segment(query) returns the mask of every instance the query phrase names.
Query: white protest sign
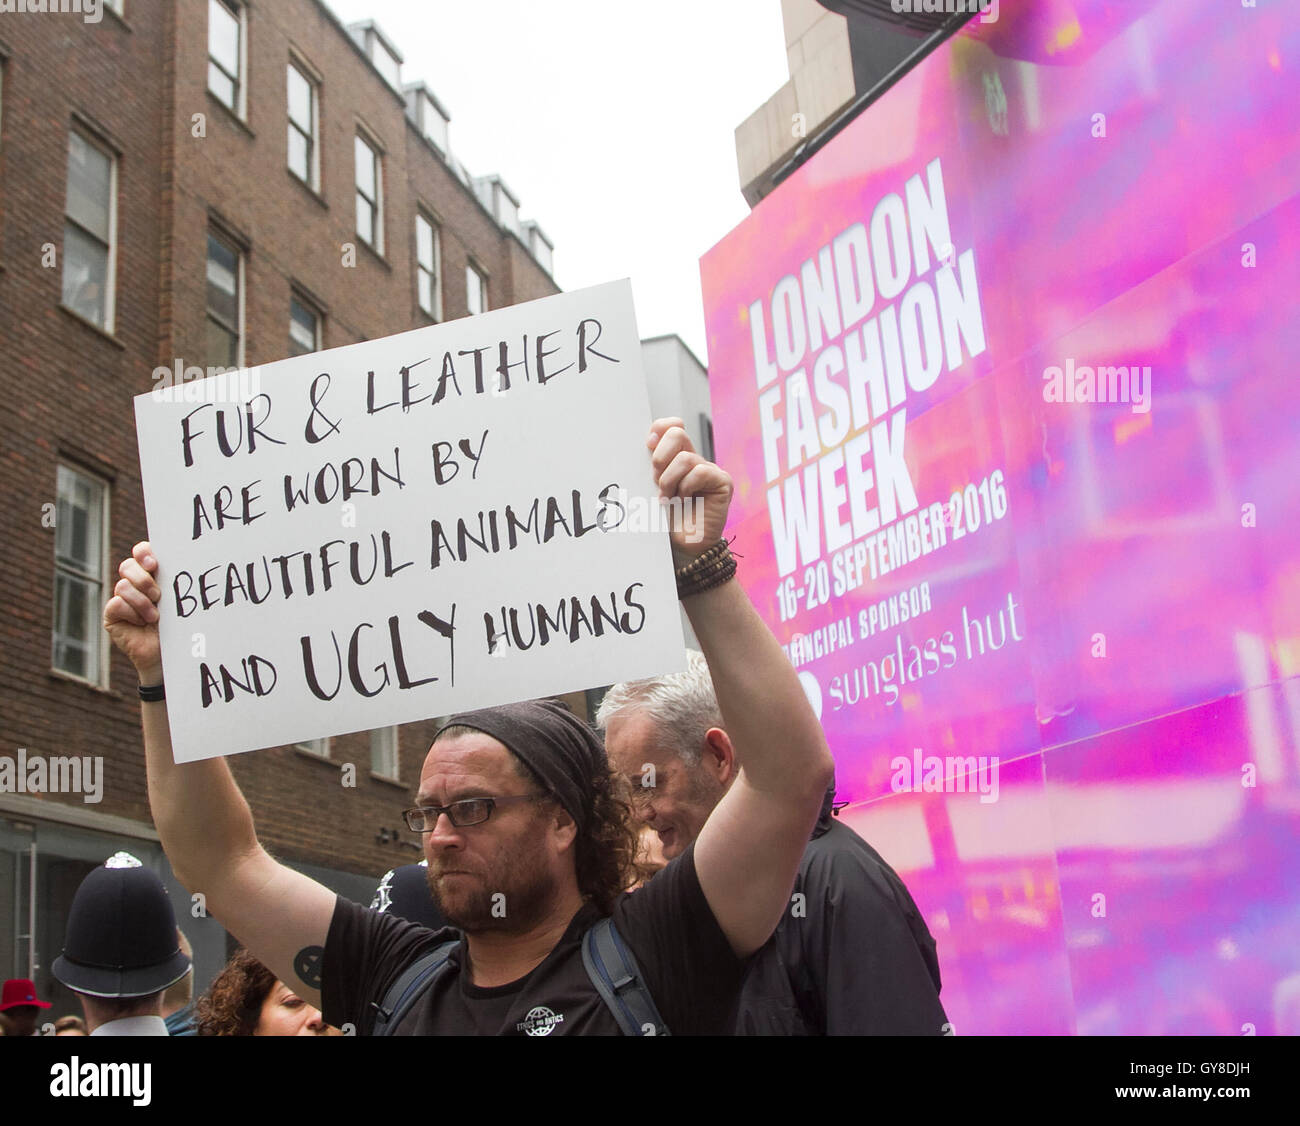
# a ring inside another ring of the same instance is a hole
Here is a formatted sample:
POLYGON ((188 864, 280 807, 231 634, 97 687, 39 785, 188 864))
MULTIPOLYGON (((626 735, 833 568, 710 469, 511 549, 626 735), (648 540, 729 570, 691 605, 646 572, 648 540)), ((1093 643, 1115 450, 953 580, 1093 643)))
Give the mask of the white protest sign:
POLYGON ((136 398, 136 418, 149 536, 159 563, 161 644, 174 753, 181 762, 386 726, 682 669, 684 649, 670 550, 646 444, 651 420, 629 282, 623 281, 149 393, 136 398))

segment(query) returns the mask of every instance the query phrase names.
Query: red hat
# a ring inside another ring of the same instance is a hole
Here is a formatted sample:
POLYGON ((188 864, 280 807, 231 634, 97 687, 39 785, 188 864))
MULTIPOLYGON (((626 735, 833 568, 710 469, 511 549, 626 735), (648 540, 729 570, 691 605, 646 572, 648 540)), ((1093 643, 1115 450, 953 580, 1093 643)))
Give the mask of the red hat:
POLYGON ((0 996, 0 1012, 14 1007, 33 1006, 41 1008, 50 1008, 52 1003, 37 999, 34 983, 28 979, 9 979, 4 982, 2 996, 0 996))

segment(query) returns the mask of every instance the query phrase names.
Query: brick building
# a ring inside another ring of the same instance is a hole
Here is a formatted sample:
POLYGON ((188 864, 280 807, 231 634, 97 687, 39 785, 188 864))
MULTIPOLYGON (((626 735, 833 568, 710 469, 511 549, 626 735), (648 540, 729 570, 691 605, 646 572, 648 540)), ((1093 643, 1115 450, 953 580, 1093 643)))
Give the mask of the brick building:
MULTIPOLYGON (((0 384, 7 406, 1 422, 2 567, 15 587, 0 625, 0 977, 34 975, 55 1016, 77 1007, 47 971, 61 946, 68 902, 86 870, 125 847, 164 875, 196 952, 197 984, 204 985, 226 957, 226 935, 214 920, 193 915, 158 846, 148 808, 134 671, 108 644, 98 621, 121 560, 146 533, 131 398, 152 388, 160 370, 256 365, 552 294, 551 245, 537 223, 519 219, 518 201, 497 175, 473 179, 449 152, 446 112, 428 86, 401 83, 402 53, 370 22, 345 29, 319 0, 105 0, 95 23, 88 2, 0 15, 0 384), (101 793, 24 792, 19 750, 27 761, 52 756, 102 757, 101 793)), ((418 855, 398 813, 413 791, 434 724, 429 722, 234 757, 231 768, 253 808, 262 842, 279 857, 354 898, 368 898, 380 873, 418 855), (341 786, 341 763, 356 765, 356 788, 341 786)))

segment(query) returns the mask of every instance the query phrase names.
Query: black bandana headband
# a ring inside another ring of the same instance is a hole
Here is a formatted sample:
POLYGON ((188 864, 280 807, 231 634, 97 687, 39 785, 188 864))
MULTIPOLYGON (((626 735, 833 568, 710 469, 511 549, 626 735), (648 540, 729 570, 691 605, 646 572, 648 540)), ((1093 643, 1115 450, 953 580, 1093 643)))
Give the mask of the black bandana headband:
POLYGON ((596 778, 608 772, 608 762, 603 745, 591 728, 562 705, 551 701, 528 701, 489 708, 454 716, 436 732, 434 742, 450 726, 464 726, 484 733, 499 741, 534 772, 557 798, 581 831, 586 827, 594 800, 596 778))

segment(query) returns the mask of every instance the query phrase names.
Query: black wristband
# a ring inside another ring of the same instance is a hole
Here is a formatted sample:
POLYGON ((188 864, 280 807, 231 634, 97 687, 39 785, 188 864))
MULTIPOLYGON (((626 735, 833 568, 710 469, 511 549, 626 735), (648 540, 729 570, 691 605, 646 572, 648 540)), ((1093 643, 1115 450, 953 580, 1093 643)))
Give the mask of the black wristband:
POLYGON ((735 557, 730 550, 730 542, 724 539, 712 545, 689 563, 675 570, 678 597, 682 599, 712 589, 733 578, 737 569, 735 557))
POLYGON ((161 682, 160 684, 151 686, 139 685, 138 690, 139 696, 142 701, 149 702, 160 702, 165 700, 165 686, 161 682))

